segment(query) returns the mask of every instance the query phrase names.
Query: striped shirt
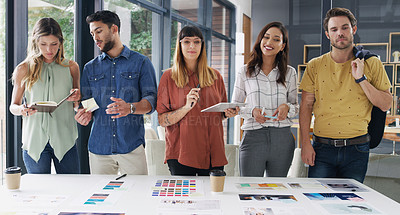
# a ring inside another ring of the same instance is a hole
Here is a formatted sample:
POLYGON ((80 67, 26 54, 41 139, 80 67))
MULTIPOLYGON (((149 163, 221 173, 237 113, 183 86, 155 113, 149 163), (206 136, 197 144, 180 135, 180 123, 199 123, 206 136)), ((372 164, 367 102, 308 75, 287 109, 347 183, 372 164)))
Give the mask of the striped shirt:
POLYGON ((246 64, 239 72, 236 79, 232 98, 232 102, 237 102, 241 103, 246 102, 246 105, 240 109, 239 113, 242 118, 244 118, 244 122, 241 128, 243 130, 255 130, 264 127, 287 127, 293 125, 291 118, 294 118, 298 114, 299 110, 297 91, 297 75, 296 70, 292 67, 288 65, 286 79, 285 81, 286 85, 276 83, 279 75, 278 68, 277 66, 266 76, 259 67, 255 67, 255 72, 256 76, 249 77, 245 74, 247 69, 246 64), (268 120, 263 124, 256 122, 252 115, 253 108, 265 108, 265 113, 270 116, 274 113, 278 106, 285 103, 289 106, 289 109, 287 119, 280 121, 276 121, 268 120))

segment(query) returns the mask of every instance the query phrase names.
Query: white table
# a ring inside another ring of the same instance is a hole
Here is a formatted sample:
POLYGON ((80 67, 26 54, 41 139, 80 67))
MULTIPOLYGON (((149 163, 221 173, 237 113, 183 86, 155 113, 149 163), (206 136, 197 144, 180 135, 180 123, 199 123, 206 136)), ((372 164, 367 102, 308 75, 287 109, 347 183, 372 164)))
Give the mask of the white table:
MULTIPOLYGON (((317 204, 306 197, 301 193, 306 192, 321 192, 321 190, 310 190, 294 189, 290 188, 282 190, 275 190, 271 191, 259 190, 246 191, 240 190, 234 185, 237 183, 282 183, 288 187, 287 183, 303 183, 316 182, 317 179, 301 178, 261 178, 239 177, 226 177, 225 184, 225 188, 223 194, 214 194, 210 192, 209 177, 183 177, 161 176, 128 176, 120 180, 127 182, 132 182, 133 186, 128 190, 121 193, 119 200, 113 205, 109 206, 91 206, 79 205, 72 203, 81 197, 83 193, 87 193, 97 184, 102 181, 108 181, 115 180, 116 176, 104 175, 58 175, 54 174, 50 175, 33 175, 25 174, 21 180, 21 187, 19 191, 8 191, 5 187, 1 187, 0 192, 0 212, 9 211, 17 207, 20 211, 26 207, 9 197, 14 194, 34 195, 32 194, 49 195, 64 195, 68 198, 56 207, 46 206, 34 206, 30 205, 29 208, 41 209, 51 211, 50 214, 57 214, 61 211, 121 212, 128 214, 157 214, 159 201, 164 197, 151 197, 152 189, 158 179, 195 179, 203 181, 204 189, 204 196, 190 197, 193 199, 219 199, 223 214, 233 215, 238 214, 243 214, 242 207, 244 203, 239 201, 238 194, 258 193, 263 194, 293 194, 298 201, 297 207, 301 207, 309 214, 330 214, 317 204)), ((400 210, 400 204, 394 201, 358 182, 351 180, 352 183, 362 188, 368 189, 368 192, 353 192, 364 198, 366 203, 378 210, 383 214, 394 214, 398 215, 400 210)), ((324 192, 338 192, 328 189, 324 192)), ((285 204, 289 207, 294 205, 285 204)), ((189 197, 181 197, 184 199, 189 197)))

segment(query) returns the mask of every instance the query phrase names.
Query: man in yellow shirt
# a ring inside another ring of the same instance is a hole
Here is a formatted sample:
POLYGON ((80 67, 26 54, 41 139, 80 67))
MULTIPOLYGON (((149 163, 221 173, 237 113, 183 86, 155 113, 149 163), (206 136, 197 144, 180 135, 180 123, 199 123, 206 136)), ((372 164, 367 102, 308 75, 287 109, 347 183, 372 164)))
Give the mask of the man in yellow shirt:
POLYGON ((327 12, 324 22, 325 33, 331 44, 333 50, 312 60, 308 64, 300 86, 302 90, 302 100, 300 106, 300 130, 303 161, 310 166, 309 171, 309 177, 350 178, 363 182, 367 169, 369 154, 369 142, 370 138, 366 131, 371 117, 371 112, 373 105, 386 112, 391 107, 392 97, 389 91, 391 85, 381 62, 377 57, 370 57, 366 61, 355 58, 353 51, 353 41, 357 28, 357 21, 352 13, 346 8, 333 8, 327 12), (315 115, 313 145, 310 144, 309 133, 312 111, 315 115))

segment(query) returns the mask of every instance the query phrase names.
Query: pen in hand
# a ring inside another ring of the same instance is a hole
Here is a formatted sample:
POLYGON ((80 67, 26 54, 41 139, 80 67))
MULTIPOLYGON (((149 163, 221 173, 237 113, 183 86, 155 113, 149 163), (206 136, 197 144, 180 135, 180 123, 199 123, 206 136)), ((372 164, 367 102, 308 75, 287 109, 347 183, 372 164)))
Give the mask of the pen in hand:
POLYGON ((120 176, 115 179, 116 180, 122 179, 124 177, 128 175, 126 174, 124 174, 120 176))
MULTIPOLYGON (((25 95, 23 97, 23 103, 25 108, 27 108, 27 101, 25 95)), ((26 113, 26 116, 28 116, 28 110, 26 113)))
MULTIPOLYGON (((200 82, 197 86, 197 88, 200 88, 200 82)), ((194 103, 193 101, 191 104, 191 107, 193 107, 194 103)), ((200 98, 199 96, 199 99, 196 101, 199 102, 200 98)))

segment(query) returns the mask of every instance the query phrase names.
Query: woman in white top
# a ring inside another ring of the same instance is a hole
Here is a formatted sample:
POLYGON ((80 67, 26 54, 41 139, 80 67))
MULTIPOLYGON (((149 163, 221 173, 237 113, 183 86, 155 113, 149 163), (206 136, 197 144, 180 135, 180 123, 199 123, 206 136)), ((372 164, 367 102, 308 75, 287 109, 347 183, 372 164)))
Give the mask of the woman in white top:
POLYGON ((241 128, 245 131, 243 137, 240 147, 240 168, 241 176, 250 176, 263 177, 265 170, 268 177, 286 177, 289 168, 291 163, 295 146, 295 141, 290 129, 292 123, 291 118, 295 117, 298 113, 297 84, 297 75, 295 69, 288 65, 289 52, 288 38, 287 31, 281 22, 273 22, 266 25, 259 34, 252 51, 249 63, 242 68, 237 76, 233 93, 232 102, 245 102, 246 106, 240 109, 229 109, 224 112, 228 118, 238 114, 245 120, 241 128))

